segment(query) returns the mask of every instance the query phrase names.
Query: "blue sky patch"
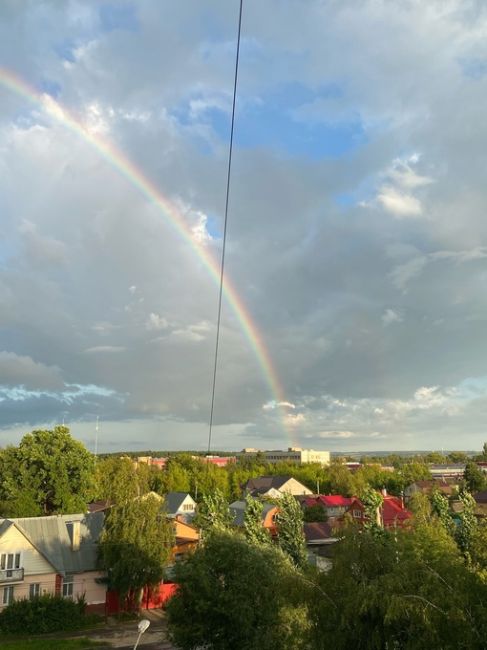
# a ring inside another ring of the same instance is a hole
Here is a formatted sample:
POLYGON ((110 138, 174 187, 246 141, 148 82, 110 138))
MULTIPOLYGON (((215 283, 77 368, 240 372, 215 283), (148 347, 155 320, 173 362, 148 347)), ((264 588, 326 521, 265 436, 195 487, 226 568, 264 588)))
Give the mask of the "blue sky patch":
POLYGON ((107 32, 117 30, 136 31, 139 26, 135 7, 133 4, 119 2, 104 4, 100 7, 99 14, 102 31, 107 32))

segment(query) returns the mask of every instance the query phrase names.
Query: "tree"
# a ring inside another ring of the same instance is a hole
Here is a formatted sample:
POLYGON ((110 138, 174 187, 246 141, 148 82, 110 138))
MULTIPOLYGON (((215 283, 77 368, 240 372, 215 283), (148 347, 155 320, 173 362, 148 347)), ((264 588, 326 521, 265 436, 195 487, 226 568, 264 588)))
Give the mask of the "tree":
POLYGON ((434 523, 417 526, 407 531, 385 531, 379 537, 366 529, 360 534, 345 532, 344 539, 338 544, 331 572, 317 576, 318 585, 328 598, 315 599, 310 603, 313 628, 316 632, 315 648, 331 647, 337 650, 347 650, 351 647, 361 650, 375 650, 381 648, 400 648, 404 650, 426 650, 432 648, 441 648, 445 650, 480 650, 484 648, 487 631, 484 604, 487 593, 487 585, 466 567, 458 548, 452 538, 444 529, 434 523), (320 645, 320 639, 326 639, 326 644, 320 645))
POLYGON ((132 460, 127 457, 108 457, 98 461, 96 469, 97 499, 106 499, 109 503, 120 505, 134 499, 138 496, 142 495, 148 491, 148 485, 146 481, 140 480, 142 477, 137 470, 132 460))
POLYGON ((271 546, 261 547, 247 543, 243 537, 227 532, 217 532, 185 560, 176 565, 176 580, 180 587, 167 606, 169 634, 175 645, 185 650, 192 650, 198 647, 217 650, 304 650, 310 647, 307 642, 310 629, 306 606, 307 588, 300 580, 300 575, 287 558, 276 548, 271 546))
POLYGON ((233 522, 233 518, 230 512, 228 503, 221 491, 217 489, 213 494, 208 494, 204 496, 202 501, 198 507, 196 515, 193 521, 193 525, 200 528, 204 531, 209 532, 217 530, 225 530, 230 528, 233 522))
POLYGON ((438 491, 434 491, 431 496, 431 501, 432 511, 436 516, 446 532, 453 534, 454 523, 451 514, 448 498, 442 493, 438 491))
POLYGON ((246 508, 244 516, 244 526, 245 536, 248 542, 260 546, 264 546, 271 543, 271 537, 269 532, 263 525, 263 511, 264 507, 263 503, 259 500, 247 495, 246 500, 246 508))
POLYGON ((100 566, 107 571, 109 587, 117 591, 121 600, 128 598, 133 603, 143 586, 153 586, 160 582, 174 543, 174 534, 172 525, 161 514, 162 500, 151 494, 144 497, 133 499, 110 509, 106 517, 104 529, 100 538, 99 557, 100 566))
POLYGON ((459 494, 459 498, 463 506, 463 510, 458 514, 458 524, 455 530, 455 538, 459 547, 467 559, 469 559, 470 544, 477 528, 477 520, 475 516, 476 503, 472 496, 468 491, 462 490, 459 494))
POLYGON ((24 436, 18 447, 9 447, 1 456, 2 495, 4 503, 4 509, 9 516, 25 516, 46 515, 56 513, 72 513, 84 511, 94 492, 94 457, 82 444, 71 436, 67 427, 58 426, 51 430, 36 430, 24 436))
POLYGON ((464 472, 464 480, 466 488, 469 492, 474 493, 481 491, 485 489, 486 483, 485 475, 477 464, 473 461, 467 461, 464 472))
POLYGON ((303 513, 300 505, 296 499, 290 493, 284 493, 278 502, 279 510, 276 518, 276 522, 278 531, 278 543, 283 552, 288 555, 296 567, 303 568, 307 565, 307 554, 305 540, 303 530, 303 513))
POLYGON ((303 512, 303 522, 324 522, 328 519, 324 507, 318 503, 316 504, 305 508, 303 512))
POLYGON ((380 510, 383 503, 383 497, 381 493, 371 488, 368 488, 361 493, 361 500, 364 506, 367 517, 367 521, 365 527, 370 530, 376 531, 384 526, 383 525, 380 510))

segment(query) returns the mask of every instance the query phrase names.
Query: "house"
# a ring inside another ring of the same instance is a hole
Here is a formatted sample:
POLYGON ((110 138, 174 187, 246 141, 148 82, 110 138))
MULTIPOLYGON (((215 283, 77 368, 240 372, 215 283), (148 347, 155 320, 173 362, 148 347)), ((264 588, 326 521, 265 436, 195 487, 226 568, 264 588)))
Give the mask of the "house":
POLYGON ((28 598, 48 593, 61 595, 70 598, 84 597, 88 606, 88 611, 104 611, 106 587, 103 583, 104 573, 97 569, 97 543, 103 527, 104 513, 60 515, 42 517, 0 519, 0 610, 18 598, 28 598))
POLYGON ((335 534, 331 525, 327 522, 317 522, 313 523, 304 523, 303 530, 306 542, 308 553, 308 560, 321 571, 326 572, 331 569, 333 553, 334 552, 333 545, 337 543, 339 539, 335 534))
POLYGON ((181 560, 185 555, 195 550, 200 540, 200 532, 194 527, 182 520, 178 516, 174 519, 175 545, 172 550, 172 562, 181 560))
POLYGON ((383 502, 380 510, 381 520, 384 528, 389 528, 404 527, 413 516, 411 512, 405 508, 404 504, 401 498, 388 495, 383 495, 383 502))
POLYGON ((178 516, 188 522, 194 518, 196 510, 196 503, 189 493, 183 492, 168 492, 165 496, 165 508, 167 513, 170 518, 173 518, 178 516))
POLYGON ((252 496, 263 496, 271 498, 279 498, 282 494, 287 493, 294 495, 312 495, 312 491, 291 476, 264 476, 262 477, 252 478, 248 480, 244 487, 244 495, 249 494, 252 496))
MULTIPOLYGON (((263 503, 262 520, 262 524, 264 528, 268 529, 271 535, 275 536, 277 531, 276 526, 275 519, 278 512, 278 507, 271 503, 263 503)), ((230 512, 234 518, 234 525, 240 527, 244 526, 245 514, 247 504, 245 500, 234 501, 229 507, 230 512)))
POLYGON ((413 494, 418 493, 429 495, 434 492, 438 491, 449 497, 455 494, 458 489, 458 480, 450 478, 451 479, 439 478, 440 479, 424 480, 418 480, 406 487, 404 491, 404 496, 407 502, 411 498, 413 494))
POLYGON ((483 490, 485 491, 478 492, 473 495, 477 505, 476 504, 475 515, 479 518, 487 518, 487 490, 483 490))
POLYGON ((338 519, 342 518, 347 514, 357 523, 364 523, 366 517, 365 513, 365 509, 361 501, 356 497, 345 497, 341 495, 317 495, 305 499, 304 506, 309 507, 316 505, 321 505, 327 517, 333 519, 338 519))

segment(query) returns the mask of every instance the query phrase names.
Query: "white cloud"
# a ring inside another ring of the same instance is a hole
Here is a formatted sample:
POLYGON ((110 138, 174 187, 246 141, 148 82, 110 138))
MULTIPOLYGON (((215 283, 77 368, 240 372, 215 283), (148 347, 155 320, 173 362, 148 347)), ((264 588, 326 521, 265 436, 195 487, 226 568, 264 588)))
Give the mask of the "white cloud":
POLYGON ((94 346, 86 349, 83 351, 87 354, 110 353, 119 353, 124 351, 127 349, 123 346, 103 345, 99 346, 94 346))
POLYGON ((164 330, 168 328, 169 324, 166 318, 163 317, 158 314, 154 313, 150 313, 145 326, 147 330, 152 331, 164 330))
POLYGON ((400 191, 392 186, 383 186, 377 196, 377 201, 384 209, 395 217, 400 218, 417 217, 422 215, 423 211, 421 203, 418 199, 411 195, 400 191))
POLYGON ((262 409, 266 411, 271 411, 279 408, 283 408, 296 409, 296 405, 290 402, 286 401, 280 401, 272 400, 262 405, 262 409))
POLYGON ((389 308, 382 314, 381 319, 385 328, 393 323, 399 323, 403 321, 403 319, 401 315, 392 309, 389 308))

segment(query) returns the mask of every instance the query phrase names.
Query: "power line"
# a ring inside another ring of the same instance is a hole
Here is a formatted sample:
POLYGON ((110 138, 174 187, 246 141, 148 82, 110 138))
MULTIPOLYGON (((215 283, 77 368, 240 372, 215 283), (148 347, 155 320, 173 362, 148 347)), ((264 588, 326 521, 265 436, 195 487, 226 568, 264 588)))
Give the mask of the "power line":
POLYGON ((213 423, 216 384, 220 333, 221 316, 225 258, 227 231, 228 213, 230 186, 232 157, 235 115, 237 85, 239 61, 242 16, 243 0, 240 0, 235 65, 232 108, 231 124, 227 173, 226 192, 223 235, 220 276, 218 303, 216 336, 211 401, 208 440, 208 454, 210 454, 213 423))

